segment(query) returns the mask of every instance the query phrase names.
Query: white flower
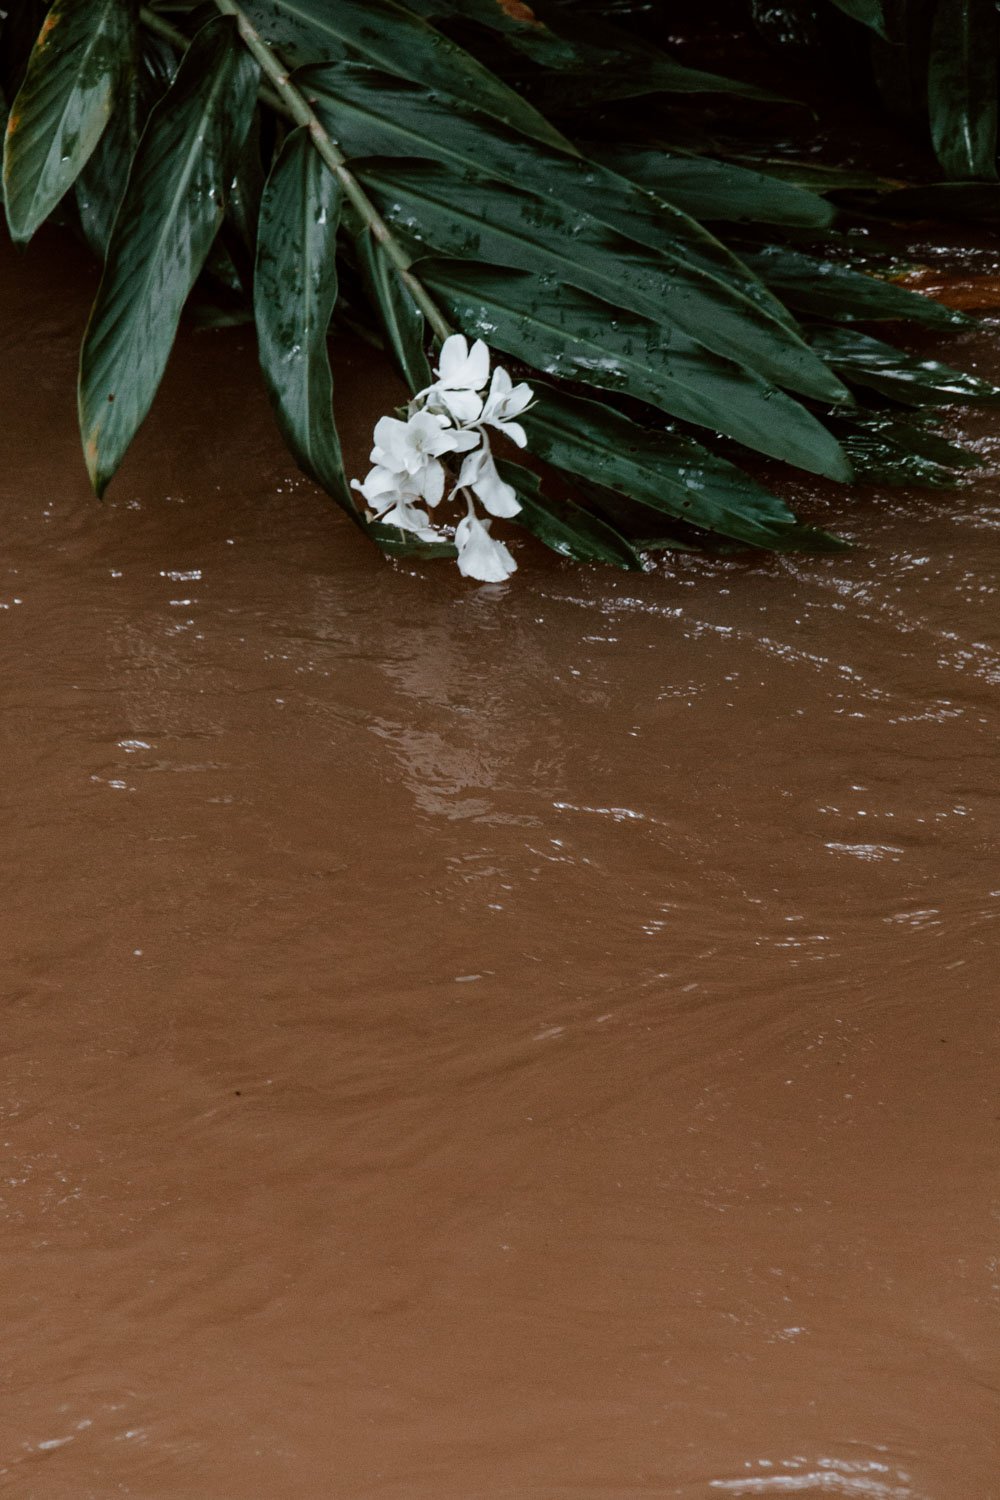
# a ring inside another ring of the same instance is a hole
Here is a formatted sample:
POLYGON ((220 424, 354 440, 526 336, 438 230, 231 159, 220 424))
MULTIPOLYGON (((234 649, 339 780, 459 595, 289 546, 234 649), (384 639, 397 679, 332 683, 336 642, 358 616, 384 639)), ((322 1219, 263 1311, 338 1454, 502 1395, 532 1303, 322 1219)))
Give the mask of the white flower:
POLYGON ((412 475, 418 474, 430 459, 449 452, 466 451, 477 443, 478 435, 451 427, 446 417, 419 410, 405 421, 387 416, 380 418, 374 430, 374 444, 370 457, 372 463, 394 471, 404 471, 412 475))
POLYGON ((528 442, 523 427, 514 419, 525 411, 533 399, 533 390, 528 384, 523 382, 514 387, 507 371, 499 366, 494 371, 488 395, 482 409, 479 420, 499 430, 515 442, 517 446, 524 448, 528 442))
POLYGON ((371 469, 363 482, 352 479, 350 487, 361 493, 370 506, 376 510, 391 503, 409 476, 397 473, 382 466, 376 466, 371 469))
POLYGON ((463 462, 458 481, 458 488, 470 488, 488 511, 495 516, 508 518, 517 514, 522 508, 517 498, 514 488, 500 477, 488 446, 484 443, 482 447, 467 454, 463 462))
POLYGON ((483 340, 477 340, 470 349, 466 338, 459 333, 448 337, 442 345, 437 373, 438 381, 421 394, 431 406, 443 406, 446 412, 459 424, 476 422, 482 410, 482 398, 478 393, 486 384, 489 377, 489 351, 483 340))
POLYGON ((470 577, 485 582, 503 582, 516 570, 517 564, 506 546, 489 535, 490 521, 480 521, 475 515, 470 503, 468 514, 459 521, 455 534, 455 543, 458 553, 458 567, 463 576, 470 577))
POLYGON ((432 525, 426 512, 411 503, 404 497, 399 497, 391 508, 378 518, 382 524, 393 525, 403 530, 414 533, 422 540, 430 542, 442 541, 446 539, 440 531, 432 525))
POLYGON ((449 390, 479 390, 486 385, 489 375, 489 350, 483 339, 476 340, 470 348, 463 334, 454 334, 445 339, 442 345, 437 372, 440 386, 449 390))
POLYGON ((370 457, 372 466, 363 483, 353 478, 350 485, 365 499, 369 515, 429 542, 445 541, 447 533, 433 523, 426 509, 438 506, 444 497, 447 474, 441 458, 452 453, 465 455, 452 494, 464 491, 468 511, 455 527, 454 540, 461 574, 485 582, 502 582, 516 570, 516 562, 506 546, 490 536, 491 520, 477 517, 473 497, 494 517, 510 518, 522 510, 514 487, 502 480, 493 457, 486 428, 490 426, 524 448, 528 439, 517 419, 533 401, 533 391, 527 383, 514 384, 506 370, 496 366, 490 381, 490 351, 481 339, 470 345, 462 334, 450 335, 442 344, 435 383, 411 398, 406 420, 385 416, 376 423, 370 457))

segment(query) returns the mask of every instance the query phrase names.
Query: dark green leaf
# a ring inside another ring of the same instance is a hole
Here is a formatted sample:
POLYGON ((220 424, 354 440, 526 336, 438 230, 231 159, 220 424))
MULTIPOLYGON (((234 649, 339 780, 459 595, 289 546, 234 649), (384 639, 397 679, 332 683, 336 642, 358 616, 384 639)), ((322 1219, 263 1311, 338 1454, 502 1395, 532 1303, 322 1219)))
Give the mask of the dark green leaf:
POLYGON ((935 325, 966 324, 969 320, 965 315, 900 286, 832 261, 820 259, 784 246, 771 245, 759 250, 745 250, 743 256, 749 266, 791 306, 799 311, 839 321, 909 320, 935 325))
POLYGON ((653 510, 752 545, 775 550, 801 546, 805 532, 783 501, 734 466, 707 450, 688 436, 670 430, 643 428, 608 405, 584 400, 536 381, 537 403, 522 417, 532 454, 576 475, 622 493, 653 510))
MULTIPOLYGON (((573 72, 563 77, 548 75, 539 90, 547 108, 591 109, 596 100, 630 99, 656 93, 677 94, 720 94, 775 103, 788 103, 787 99, 757 85, 683 65, 655 45, 610 22, 605 15, 586 14, 578 4, 572 6, 569 13, 560 18, 555 7, 539 6, 538 11, 547 20, 561 20, 575 52, 573 72)), ((531 39, 524 36, 524 51, 531 52, 531 39)))
POLYGON ((337 296, 336 241, 343 197, 339 182, 319 158, 305 127, 289 134, 266 183, 261 205, 254 299, 261 367, 280 429, 300 466, 331 494, 352 511, 332 409, 332 379, 327 346, 327 334, 337 296))
POLYGON ((133 66, 134 18, 127 0, 56 0, 46 19, 29 60, 28 70, 8 117, 4 148, 3 173, 7 217, 13 239, 26 242, 55 208, 95 148, 108 122, 115 100, 122 92, 133 66))
POLYGON ((611 147, 596 152, 603 164, 640 184, 667 202, 698 219, 774 223, 800 227, 825 228, 833 221, 835 211, 822 197, 771 176, 733 164, 702 157, 624 147, 611 147))
POLYGON ((349 157, 384 156, 429 158, 464 171, 477 171, 548 200, 584 212, 625 236, 662 254, 672 267, 683 267, 688 275, 700 270, 717 281, 727 281, 743 300, 756 303, 759 310, 751 319, 771 342, 779 345, 794 376, 793 387, 824 401, 844 400, 845 392, 827 369, 807 349, 786 310, 735 256, 691 218, 627 179, 595 163, 555 152, 521 138, 451 98, 390 79, 368 67, 342 66, 301 70, 296 79, 314 101, 318 113, 349 157))
POLYGON ((562 135, 529 104, 469 54, 422 19, 389 0, 249 0, 245 7, 264 35, 294 62, 324 62, 352 56, 402 78, 416 81, 429 88, 439 88, 508 124, 517 131, 568 151, 572 149, 562 135))
POLYGON ((452 542, 432 542, 423 540, 413 533, 385 523, 363 519, 360 524, 362 528, 387 556, 398 558, 415 558, 424 560, 453 559, 457 558, 457 549, 452 542))
POLYGON ((0 103, 3 107, 4 114, 20 88, 26 72, 29 58, 49 7, 44 0, 5 0, 0 28, 0 103))
POLYGON ((516 47, 544 67, 562 69, 580 66, 580 55, 577 48, 567 39, 556 35, 527 5, 501 3, 497 0, 402 0, 407 9, 430 20, 451 19, 472 23, 501 34, 516 47))
POLYGON ((886 22, 882 0, 831 0, 845 14, 867 26, 883 38, 887 35, 886 22))
POLYGON ((936 360, 911 356, 892 346, 863 334, 850 327, 817 329, 811 336, 812 346, 850 380, 869 387, 898 401, 913 405, 932 404, 1000 402, 1000 388, 969 374, 958 371, 936 360))
POLYGON ((757 168, 770 179, 776 179, 814 193, 841 192, 859 190, 883 191, 900 185, 897 180, 857 168, 778 157, 767 154, 749 154, 744 149, 736 153, 728 150, 724 153, 727 158, 745 166, 757 168))
POLYGON ((133 91, 115 110, 95 150, 82 168, 75 185, 75 196, 83 234, 94 253, 102 262, 106 253, 114 220, 118 211, 139 136, 135 110, 135 95, 133 91))
POLYGON ((378 312, 381 326, 399 371, 413 394, 431 385, 432 375, 425 351, 426 330, 424 317, 394 267, 383 247, 366 227, 355 239, 359 265, 369 297, 378 312))
POLYGON ((631 395, 680 418, 722 432, 760 452, 834 479, 849 480, 851 471, 841 450, 826 428, 799 403, 735 365, 716 357, 678 331, 664 338, 653 323, 627 314, 612 316, 608 306, 580 291, 519 273, 451 261, 420 262, 418 272, 466 334, 475 335, 548 373, 631 395))
POLYGON ((658 47, 638 41, 624 29, 581 15, 578 7, 567 21, 566 34, 560 34, 547 23, 556 17, 542 17, 537 6, 503 3, 499 0, 403 0, 407 8, 427 18, 444 18, 473 23, 499 33, 540 66, 572 75, 564 84, 557 78, 546 79, 545 102, 548 107, 579 104, 582 92, 588 102, 660 92, 687 94, 725 94, 771 102, 790 102, 762 87, 680 64, 658 47))
POLYGON ((150 111, 167 90, 176 72, 176 59, 158 38, 143 32, 140 36, 139 65, 126 93, 116 106, 95 150, 80 171, 74 190, 82 229, 90 247, 101 261, 105 258, 113 224, 123 195, 133 156, 150 111))
POLYGON ((978 456, 947 442, 936 434, 928 432, 915 422, 908 422, 892 416, 870 413, 835 418, 833 423, 855 467, 859 480, 896 486, 917 486, 931 488, 952 488, 957 482, 956 469, 978 467, 982 461, 978 456))
POLYGON ((240 153, 227 204, 227 217, 235 230, 243 250, 252 255, 256 248, 259 215, 264 183, 264 171, 261 155, 260 111, 256 110, 254 114, 240 153))
POLYGON ((927 86, 930 127, 935 150, 945 172, 952 178, 996 179, 998 93, 997 56, 999 34, 996 0, 937 0, 932 30, 927 86))
POLYGON ((875 204, 878 210, 891 216, 904 217, 929 217, 949 219, 976 220, 981 219, 993 224, 1000 220, 1000 183, 978 182, 941 182, 906 188, 883 195, 875 204))
POLYGON ((503 460, 497 463, 502 478, 516 490, 522 509, 513 519, 555 552, 579 562, 599 562, 631 571, 641 571, 643 566, 641 558, 629 542, 608 523, 567 498, 542 498, 540 478, 522 465, 503 460))
POLYGON ((152 113, 140 143, 109 246, 106 266, 81 351, 79 409, 86 464, 96 491, 101 495, 150 407, 166 365, 182 307, 210 249, 222 218, 226 193, 254 107, 259 70, 239 41, 234 22, 220 17, 204 27, 195 38, 170 89, 152 113))
POLYGON ((398 165, 380 163, 355 169, 366 187, 373 192, 388 222, 405 236, 441 254, 525 270, 581 288, 606 301, 611 308, 632 311, 663 326, 665 340, 678 329, 716 353, 753 370, 764 379, 812 395, 830 388, 830 381, 811 378, 816 356, 801 361, 798 338, 727 284, 676 255, 671 259, 632 243, 583 212, 502 186, 467 172, 461 175, 428 163, 398 165))

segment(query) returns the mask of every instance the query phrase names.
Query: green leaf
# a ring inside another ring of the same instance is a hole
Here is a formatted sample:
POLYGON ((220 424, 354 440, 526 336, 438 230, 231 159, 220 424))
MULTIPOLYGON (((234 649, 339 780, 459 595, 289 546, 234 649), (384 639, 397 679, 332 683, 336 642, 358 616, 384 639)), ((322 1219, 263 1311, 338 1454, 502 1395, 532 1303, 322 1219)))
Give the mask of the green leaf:
POLYGON ((839 321, 909 320, 938 326, 965 325, 970 321, 965 315, 912 291, 830 260, 820 259, 783 246, 770 245, 760 249, 741 252, 746 263, 777 293, 798 311, 839 321))
POLYGON ((653 320, 667 330, 680 330, 717 354, 750 368, 763 378, 810 395, 831 389, 828 377, 818 383, 810 377, 816 356, 801 361, 797 338, 728 285, 677 255, 669 259, 632 243, 584 213, 488 181, 469 172, 460 175, 429 163, 397 165, 379 162, 372 166, 358 165, 356 174, 374 195, 390 225, 407 238, 443 255, 479 260, 564 281, 605 300, 614 309, 622 308, 653 320))
POLYGON ((868 387, 905 404, 1000 403, 1000 388, 973 375, 958 371, 939 361, 911 356, 888 344, 863 334, 851 327, 816 329, 811 336, 812 346, 851 381, 868 387))
POLYGON ((681 432, 642 427, 608 405, 579 398, 535 381, 538 400, 521 419, 528 435, 530 451, 539 458, 669 516, 751 545, 778 550, 801 547, 806 533, 784 502, 740 470, 681 432))
POLYGON ((105 258, 113 224, 121 201, 137 145, 151 109, 165 93, 176 71, 176 60, 159 39, 144 32, 140 36, 139 66, 124 97, 118 102, 95 150, 79 172, 74 190, 82 229, 89 245, 100 260, 105 258))
POLYGON ((832 222, 836 211, 818 194, 805 191, 785 181, 748 168, 703 157, 627 147, 609 147, 596 152, 603 164, 651 191, 670 204, 697 219, 706 220, 759 222, 825 229, 832 222))
POLYGON ((984 220, 993 225, 1000 219, 1000 182, 969 182, 935 182, 882 194, 875 205, 878 211, 896 217, 928 217, 966 220, 984 220))
POLYGON ((256 246, 260 208, 265 179, 261 153, 261 127, 260 110, 256 109, 241 149, 227 204, 227 218, 234 228, 242 250, 253 256, 256 246))
POLYGON ((407 9, 429 20, 444 18, 473 23, 500 34, 542 66, 561 69, 579 66, 580 57, 577 48, 567 39, 556 35, 527 5, 504 3, 499 0, 402 0, 407 9))
POLYGON ((351 56, 429 88, 439 88, 493 116, 526 135, 570 152, 574 149, 541 114, 468 53, 422 19, 391 0, 250 0, 243 6, 265 37, 293 62, 325 62, 351 56))
POLYGON ((665 338, 652 322, 626 314, 614 316, 608 306, 576 289, 519 273, 452 261, 420 261, 417 272, 461 329, 548 373, 631 395, 680 418, 722 432, 753 449, 830 478, 848 481, 851 471, 840 448, 827 429, 800 404, 736 365, 718 358, 676 330, 665 338))
POLYGON ((96 148, 78 176, 74 191, 82 229, 90 248, 102 262, 105 257, 115 217, 118 211, 139 136, 135 111, 135 96, 133 92, 116 108, 96 148))
POLYGON ((299 127, 288 136, 268 178, 261 203, 254 289, 254 303, 261 367, 280 429, 299 465, 325 489, 352 510, 332 409, 333 386, 326 337, 337 297, 336 242, 342 203, 341 185, 317 155, 307 129, 299 127))
POLYGON ((112 234, 104 273, 81 350, 79 413, 87 467, 97 493, 102 494, 152 403, 167 361, 184 302, 208 254, 223 215, 225 197, 253 111, 258 81, 258 68, 239 42, 234 21, 221 17, 208 23, 195 37, 168 92, 152 112, 138 150, 112 234))
POLYGON ((866 171, 854 166, 849 167, 773 156, 766 152, 750 153, 745 150, 725 151, 726 158, 748 167, 759 169, 771 179, 777 179, 815 194, 861 190, 883 191, 900 186, 899 180, 866 171))
POLYGON ((512 520, 534 535, 554 552, 579 562, 599 562, 630 571, 643 571, 642 559, 630 543, 607 522, 566 497, 542 499, 540 478, 522 465, 501 459, 497 465, 502 478, 516 490, 522 509, 512 520))
POLYGON ((456 559, 458 550, 452 542, 433 542, 423 540, 413 533, 382 522, 361 519, 361 527, 386 556, 397 558, 415 558, 423 560, 456 559))
POLYGON ((44 0, 7 0, 2 9, 5 13, 0 22, 0 102, 5 112, 21 87, 31 54, 49 7, 44 0))
POLYGON ((978 467, 984 462, 980 457, 950 443, 936 434, 927 431, 915 421, 905 421, 893 416, 870 413, 836 418, 832 421, 861 481, 898 486, 918 486, 928 488, 953 488, 958 481, 955 469, 978 467))
POLYGON ((884 13, 883 0, 831 0, 843 13, 867 26, 884 39, 887 35, 886 18, 884 13))
POLYGON ((997 81, 998 21, 995 0, 937 0, 932 29, 927 85, 931 134, 937 157, 948 176, 955 179, 974 178, 996 180, 997 125, 998 103, 997 81))
POLYGON ((413 394, 431 385, 432 375, 425 351, 426 330, 424 317, 380 243, 366 227, 356 236, 355 243, 359 265, 368 295, 379 314, 380 323, 398 369, 413 394))
POLYGON ((545 80, 545 106, 581 103, 581 96, 589 102, 661 92, 687 94, 725 94, 783 104, 790 101, 757 85, 682 65, 653 44, 639 41, 622 28, 581 15, 577 7, 569 23, 570 34, 559 34, 540 14, 537 8, 501 0, 403 0, 406 8, 426 18, 446 18, 476 24, 499 34, 540 66, 572 75, 564 82, 557 77, 545 80))
MULTIPOLYGON (((596 100, 630 99, 656 93, 677 94, 721 94, 773 103, 787 103, 791 101, 757 85, 683 65, 645 38, 638 38, 625 28, 609 22, 608 17, 585 13, 579 4, 573 4, 564 18, 566 34, 571 37, 575 56, 574 68, 568 76, 547 76, 539 89, 547 108, 591 108, 596 100)), ((556 8, 541 6, 540 13, 547 18, 556 8)), ((525 39, 524 51, 530 51, 530 40, 525 39)))
POLYGON ((4 145, 3 176, 8 223, 14 240, 27 241, 55 208, 93 152, 107 124, 116 99, 122 92, 133 67, 134 17, 127 0, 56 0, 46 19, 30 58, 25 78, 10 111, 4 145))
POLYGON ((591 161, 570 157, 525 140, 451 98, 390 79, 369 68, 341 64, 337 67, 304 69, 295 77, 348 157, 426 157, 448 166, 482 173, 555 203, 563 213, 567 205, 589 215, 621 234, 664 255, 671 267, 682 267, 688 277, 700 270, 713 280, 702 285, 715 293, 718 281, 728 281, 740 299, 736 305, 759 330, 784 361, 792 387, 826 402, 845 399, 844 388, 808 349, 786 311, 742 263, 690 217, 621 176, 591 161))

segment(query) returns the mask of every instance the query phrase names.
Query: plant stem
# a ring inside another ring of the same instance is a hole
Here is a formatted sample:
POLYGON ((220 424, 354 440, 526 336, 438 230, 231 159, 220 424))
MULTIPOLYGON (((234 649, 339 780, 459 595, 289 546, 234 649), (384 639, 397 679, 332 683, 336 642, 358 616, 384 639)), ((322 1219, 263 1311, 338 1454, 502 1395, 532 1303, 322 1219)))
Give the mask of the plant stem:
POLYGON ((442 340, 448 337, 452 330, 433 300, 410 268, 411 262, 386 223, 347 166, 346 161, 301 91, 290 78, 287 70, 276 54, 255 29, 234 0, 215 0, 217 10, 236 19, 240 36, 271 84, 283 113, 308 130, 318 154, 338 180, 356 211, 385 250, 402 280, 435 334, 442 340))

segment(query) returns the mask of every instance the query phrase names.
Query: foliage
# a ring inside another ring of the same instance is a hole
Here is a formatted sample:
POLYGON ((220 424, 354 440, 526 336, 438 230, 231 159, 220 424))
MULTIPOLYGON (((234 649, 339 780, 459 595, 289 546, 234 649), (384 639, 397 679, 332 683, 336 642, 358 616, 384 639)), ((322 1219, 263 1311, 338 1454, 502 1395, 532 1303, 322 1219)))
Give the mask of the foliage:
MULTIPOLYGON (((502 460, 500 471, 521 502, 516 521, 561 555, 637 569, 645 552, 721 539, 773 549, 836 546, 835 539, 802 524, 760 477, 765 459, 834 479, 943 484, 972 459, 928 428, 928 411, 955 402, 999 399, 1000 391, 940 363, 918 360, 853 325, 878 321, 950 326, 963 317, 894 283, 891 264, 854 266, 831 193, 858 185, 846 177, 706 151, 683 127, 681 106, 724 98, 739 108, 785 109, 782 93, 684 66, 630 21, 630 4, 456 0, 162 0, 147 8, 122 0, 10 0, 0 39, 0 85, 9 104, 2 173, 7 221, 13 239, 27 242, 47 218, 75 224, 104 264, 80 359, 79 411, 86 465, 101 494, 153 402, 191 289, 216 302, 219 320, 253 317, 265 383, 283 436, 298 462, 388 554, 454 555, 454 549, 377 520, 348 484, 337 434, 327 335, 341 320, 377 336, 413 396, 429 387, 435 350, 457 330, 513 359, 538 396, 522 424, 544 475, 502 460)), ((996 180, 996 8, 969 0, 836 0, 838 19, 883 53, 925 47, 930 132, 953 179, 996 180)))

